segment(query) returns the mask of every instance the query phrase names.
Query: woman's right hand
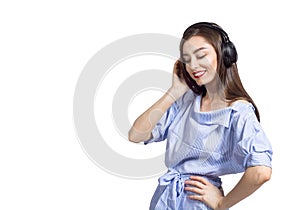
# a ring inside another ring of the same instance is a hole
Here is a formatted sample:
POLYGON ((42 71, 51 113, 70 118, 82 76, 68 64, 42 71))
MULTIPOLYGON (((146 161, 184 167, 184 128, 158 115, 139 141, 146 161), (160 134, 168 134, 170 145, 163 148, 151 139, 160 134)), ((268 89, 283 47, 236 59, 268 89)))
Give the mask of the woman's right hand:
POLYGON ((140 142, 145 141, 151 138, 153 129, 163 115, 174 102, 179 98, 189 89, 184 80, 182 73, 182 65, 179 60, 174 64, 173 75, 173 79, 171 88, 155 103, 135 120, 132 127, 129 131, 128 135, 128 139, 133 142, 140 142))
POLYGON ((176 100, 182 96, 189 88, 185 81, 183 77, 183 71, 184 71, 183 67, 183 63, 179 60, 177 60, 174 65, 173 72, 172 86, 171 87, 168 91, 169 94, 176 100))

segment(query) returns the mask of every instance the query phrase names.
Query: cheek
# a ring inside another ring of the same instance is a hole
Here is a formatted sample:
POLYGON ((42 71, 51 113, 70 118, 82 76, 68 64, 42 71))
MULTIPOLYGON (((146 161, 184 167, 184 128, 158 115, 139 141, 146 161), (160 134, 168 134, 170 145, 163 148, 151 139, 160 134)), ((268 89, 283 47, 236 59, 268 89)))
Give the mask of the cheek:
POLYGON ((216 56, 209 56, 211 57, 207 57, 207 59, 203 59, 203 61, 200 61, 199 65, 201 65, 207 67, 208 69, 216 71, 217 69, 217 60, 216 56))
POLYGON ((216 72, 218 64, 217 63, 217 58, 215 58, 216 59, 213 59, 212 63, 212 67, 216 72))
POLYGON ((189 65, 190 64, 186 64, 185 67, 186 67, 186 71, 190 74, 192 73, 192 70, 189 65))
POLYGON ((212 65, 211 63, 213 69, 216 71, 217 69, 218 63, 217 59, 217 55, 215 52, 214 55, 212 57, 212 62, 211 60, 212 65))

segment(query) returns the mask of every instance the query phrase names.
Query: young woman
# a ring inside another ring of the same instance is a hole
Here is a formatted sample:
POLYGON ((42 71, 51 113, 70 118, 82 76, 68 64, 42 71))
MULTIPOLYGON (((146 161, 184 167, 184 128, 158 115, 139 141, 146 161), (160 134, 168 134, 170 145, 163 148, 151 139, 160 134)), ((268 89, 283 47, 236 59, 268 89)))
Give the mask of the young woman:
POLYGON ((215 209, 219 210, 228 209, 254 192, 271 177, 271 171, 272 148, 260 125, 259 113, 255 104, 242 85, 237 68, 237 53, 235 47, 224 30, 215 23, 202 22, 191 25, 184 33, 180 45, 180 52, 181 58, 174 65, 172 86, 161 98, 140 116, 136 120, 129 132, 129 140, 135 142, 143 142, 148 143, 161 141, 167 139, 167 146, 165 156, 165 163, 169 171, 159 179, 159 184, 155 192, 150 205, 150 210, 177 209, 215 209), (227 174, 231 174, 244 172, 243 176, 233 189, 227 195, 223 195, 220 176, 227 174))

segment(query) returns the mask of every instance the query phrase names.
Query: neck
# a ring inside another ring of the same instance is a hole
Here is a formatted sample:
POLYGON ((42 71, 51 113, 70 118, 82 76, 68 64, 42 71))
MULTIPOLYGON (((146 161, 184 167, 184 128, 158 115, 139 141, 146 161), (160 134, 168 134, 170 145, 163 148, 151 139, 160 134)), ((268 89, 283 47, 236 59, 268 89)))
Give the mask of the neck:
POLYGON ((228 104, 226 101, 224 86, 222 85, 220 81, 215 81, 205 85, 207 91, 206 95, 202 98, 202 101, 200 109, 201 109, 204 111, 208 111, 220 109, 224 108, 228 106, 228 104))

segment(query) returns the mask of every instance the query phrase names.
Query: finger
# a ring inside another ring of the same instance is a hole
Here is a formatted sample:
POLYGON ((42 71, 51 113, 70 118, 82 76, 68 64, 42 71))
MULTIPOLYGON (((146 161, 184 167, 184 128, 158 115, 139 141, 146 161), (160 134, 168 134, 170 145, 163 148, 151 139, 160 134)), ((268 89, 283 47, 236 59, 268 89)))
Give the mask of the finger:
POLYGON ((185 184, 193 186, 198 188, 201 189, 202 189, 206 186, 204 184, 198 181, 188 180, 187 181, 186 179, 185 184))
POLYGON ((178 59, 174 64, 174 69, 176 69, 176 71, 179 67, 180 61, 178 59))
POLYGON ((193 200, 198 200, 202 202, 204 201, 203 196, 199 195, 190 195, 187 197, 193 200))
POLYGON ((184 189, 187 191, 189 191, 199 195, 203 195, 204 194, 204 190, 198 188, 192 187, 185 187, 184 189))
POLYGON ((192 180, 195 180, 200 182, 204 184, 205 185, 209 185, 210 183, 208 180, 203 177, 199 176, 190 176, 191 181, 192 180))
POLYGON ((177 76, 181 79, 182 77, 181 73, 182 75, 181 68, 181 63, 178 59, 175 64, 175 69, 176 71, 175 72, 177 76))

